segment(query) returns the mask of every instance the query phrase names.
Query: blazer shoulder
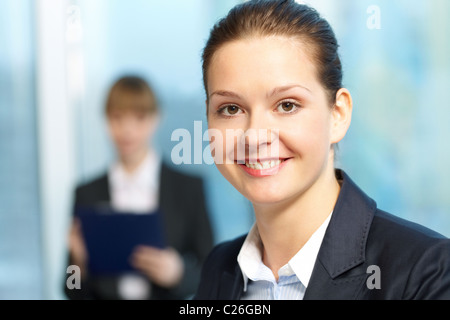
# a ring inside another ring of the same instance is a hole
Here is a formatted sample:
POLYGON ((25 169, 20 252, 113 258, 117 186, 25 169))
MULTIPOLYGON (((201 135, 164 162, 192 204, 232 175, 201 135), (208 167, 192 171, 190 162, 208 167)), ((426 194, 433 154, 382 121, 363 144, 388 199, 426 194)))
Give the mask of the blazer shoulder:
POLYGON ((402 258, 406 261, 413 261, 419 258, 432 248, 438 246, 450 246, 450 240, 441 234, 424 226, 401 218, 381 210, 377 210, 373 219, 369 234, 367 250, 377 255, 392 255, 391 258, 400 259, 402 258))
POLYGON ((181 170, 177 168, 175 168, 163 162, 162 165, 162 173, 163 177, 168 178, 173 181, 179 182, 184 184, 188 184, 201 185, 203 181, 202 177, 198 175, 192 173, 188 173, 181 170))
POLYGON ((383 237, 394 243, 398 242, 410 245, 413 243, 425 247, 437 242, 445 242, 450 240, 443 235, 422 225, 406 220, 394 215, 381 210, 376 210, 370 231, 376 235, 383 233, 383 237))
POLYGON ((105 202, 109 201, 109 183, 108 174, 104 173, 84 183, 77 185, 75 189, 75 203, 83 205, 90 205, 95 204, 98 202, 105 202))
POLYGON ((397 299, 450 299, 450 239, 424 226, 401 218, 378 209, 375 214, 369 235, 369 239, 366 251, 368 262, 379 266, 382 273, 382 279, 391 290, 390 294, 397 299))
POLYGON ((226 270, 233 271, 236 265, 237 257, 244 242, 247 235, 242 235, 232 240, 226 241, 219 244, 214 247, 209 256, 208 260, 212 263, 210 264, 220 266, 220 268, 226 270))
POLYGON ((195 295, 194 299, 199 300, 204 300, 215 299, 217 294, 221 277, 225 273, 234 274, 237 266, 237 257, 244 242, 247 235, 243 235, 233 240, 223 242, 215 246, 209 254, 203 265, 201 278, 196 295, 195 295))
POLYGON ((108 181, 108 173, 104 173, 86 182, 81 183, 76 186, 76 191, 79 192, 84 192, 89 191, 93 189, 97 189, 102 188, 106 185, 107 187, 108 181))
MULTIPOLYGON (((204 179, 200 175, 184 172, 176 168, 171 167, 164 163, 163 162, 161 170, 161 190, 166 191, 170 191, 170 193, 174 193, 174 189, 178 195, 184 195, 188 198, 193 198, 204 197, 204 179)), ((165 194, 165 197, 168 196, 171 198, 173 196, 165 194)))

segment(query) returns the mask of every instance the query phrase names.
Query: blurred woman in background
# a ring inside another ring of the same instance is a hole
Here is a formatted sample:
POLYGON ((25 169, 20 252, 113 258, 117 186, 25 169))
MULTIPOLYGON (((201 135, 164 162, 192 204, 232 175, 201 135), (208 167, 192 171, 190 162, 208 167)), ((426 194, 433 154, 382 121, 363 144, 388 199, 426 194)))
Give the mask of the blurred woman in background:
POLYGON ((89 273, 88 262, 89 258, 83 236, 80 221, 74 216, 69 238, 69 264, 81 267, 82 285, 80 290, 75 289, 69 290, 65 285, 65 292, 70 299, 182 299, 190 297, 194 292, 198 283, 201 264, 212 246, 213 239, 204 197, 202 179, 187 175, 170 168, 161 158, 150 144, 159 122, 159 112, 156 98, 151 88, 145 80, 136 76, 126 76, 115 82, 108 95, 105 110, 109 132, 117 154, 117 161, 109 168, 108 172, 91 181, 76 188, 74 207, 107 205, 117 212, 126 212, 132 214, 146 214, 161 210, 165 237, 167 242, 167 249, 159 249, 148 246, 137 246, 130 257, 131 265, 139 272, 131 274, 94 276, 89 273))

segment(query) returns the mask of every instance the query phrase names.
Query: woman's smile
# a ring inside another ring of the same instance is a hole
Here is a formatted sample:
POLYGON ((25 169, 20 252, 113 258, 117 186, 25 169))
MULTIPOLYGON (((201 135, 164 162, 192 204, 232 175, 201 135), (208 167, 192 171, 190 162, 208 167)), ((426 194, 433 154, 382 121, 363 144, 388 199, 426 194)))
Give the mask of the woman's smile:
POLYGON ((278 174, 282 168, 286 165, 286 163, 290 158, 286 159, 278 159, 256 160, 246 160, 244 164, 238 164, 245 172, 251 176, 256 177, 263 177, 272 176, 278 174))

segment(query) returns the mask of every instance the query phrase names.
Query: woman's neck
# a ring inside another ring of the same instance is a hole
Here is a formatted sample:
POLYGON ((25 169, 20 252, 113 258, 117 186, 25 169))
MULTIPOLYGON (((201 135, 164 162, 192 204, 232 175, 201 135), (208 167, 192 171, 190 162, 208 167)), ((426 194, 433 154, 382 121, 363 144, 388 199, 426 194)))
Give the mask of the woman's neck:
POLYGON ((133 174, 139 167, 143 162, 150 152, 149 149, 144 149, 131 155, 123 156, 119 156, 120 163, 128 174, 133 174))
POLYGON ((278 279, 278 270, 287 263, 300 250, 313 234, 327 218, 333 210, 335 204, 340 191, 340 187, 335 177, 333 169, 326 173, 321 177, 307 190, 300 195, 287 200, 281 203, 266 205, 254 205, 257 226, 263 243, 263 263, 271 269, 276 279, 278 279))

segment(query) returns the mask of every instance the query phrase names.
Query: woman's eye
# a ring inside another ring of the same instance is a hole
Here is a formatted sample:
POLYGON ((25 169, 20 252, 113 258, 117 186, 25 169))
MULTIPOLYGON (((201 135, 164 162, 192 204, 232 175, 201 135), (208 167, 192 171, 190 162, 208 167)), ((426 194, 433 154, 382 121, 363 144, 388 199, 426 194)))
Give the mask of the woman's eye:
POLYGON ((295 103, 286 101, 279 104, 277 108, 277 111, 283 113, 291 113, 295 111, 298 107, 295 103))
POLYGON ((220 112, 225 115, 230 116, 238 114, 241 111, 239 107, 235 105, 230 105, 221 109, 220 112))

